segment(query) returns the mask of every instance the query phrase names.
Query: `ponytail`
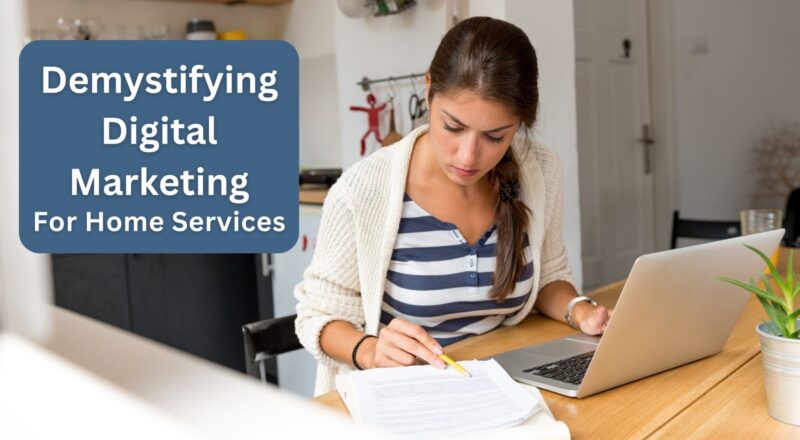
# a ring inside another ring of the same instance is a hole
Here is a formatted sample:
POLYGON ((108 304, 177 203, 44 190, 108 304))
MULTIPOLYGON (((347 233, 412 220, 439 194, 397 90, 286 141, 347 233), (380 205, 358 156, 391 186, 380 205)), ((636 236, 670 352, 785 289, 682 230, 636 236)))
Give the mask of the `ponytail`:
POLYGON ((517 282, 525 268, 524 244, 530 212, 529 208, 519 199, 520 177, 520 167, 510 146, 507 153, 495 167, 491 173, 497 187, 498 195, 495 211, 497 228, 496 259, 493 284, 489 295, 500 303, 514 291, 517 282))

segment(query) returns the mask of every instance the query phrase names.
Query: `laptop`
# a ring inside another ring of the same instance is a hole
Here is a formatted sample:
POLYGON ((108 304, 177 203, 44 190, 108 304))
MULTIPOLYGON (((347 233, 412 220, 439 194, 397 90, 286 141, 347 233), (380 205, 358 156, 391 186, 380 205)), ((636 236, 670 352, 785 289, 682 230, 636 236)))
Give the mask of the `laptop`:
POLYGON ((747 291, 715 279, 719 275, 746 280, 763 272, 765 265, 762 259, 743 245, 754 246, 768 254, 778 246, 784 235, 784 229, 644 255, 636 260, 621 292, 612 317, 602 337, 590 336, 580 333, 556 340, 512 351, 493 357, 515 380, 568 396, 582 398, 721 352, 751 294, 747 291))

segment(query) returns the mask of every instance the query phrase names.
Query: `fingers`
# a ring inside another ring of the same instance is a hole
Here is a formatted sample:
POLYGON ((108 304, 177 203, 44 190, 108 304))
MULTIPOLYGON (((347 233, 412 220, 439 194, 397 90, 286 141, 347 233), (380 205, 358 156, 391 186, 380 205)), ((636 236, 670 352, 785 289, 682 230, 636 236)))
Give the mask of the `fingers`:
POLYGON ((446 368, 444 363, 435 352, 442 350, 440 345, 421 327, 403 320, 395 318, 388 326, 381 329, 376 347, 375 366, 405 366, 417 364, 420 359, 438 368, 446 368))
POLYGON ((396 343, 401 349, 408 353, 410 353, 430 364, 438 368, 445 368, 444 362, 435 354, 416 340, 408 337, 398 338, 396 343))
POLYGON ((612 309, 607 309, 607 317, 604 321, 602 328, 602 330, 604 333, 612 317, 614 310, 612 309))
POLYGON ((401 365, 406 366, 412 365, 415 363, 416 357, 413 355, 401 349, 396 346, 390 346, 385 349, 385 354, 387 358, 401 365))
POLYGON ((436 355, 442 354, 443 350, 436 340, 432 337, 420 326, 395 317, 390 323, 389 326, 414 339, 425 346, 429 351, 436 355))
POLYGON ((374 362, 374 367, 379 368, 400 367, 404 365, 388 357, 379 355, 377 352, 374 362))
POLYGON ((404 358, 404 356, 412 357, 411 362, 413 362, 413 356, 410 355, 395 347, 389 340, 391 339, 391 335, 385 329, 380 332, 378 340, 375 347, 375 351, 373 363, 374 367, 394 367, 410 365, 402 362, 409 362, 408 358, 404 358))
POLYGON ((604 333, 612 316, 613 310, 607 308, 603 306, 599 306, 596 312, 597 318, 597 322, 599 326, 599 330, 598 334, 604 333))
POLYGON ((589 316, 587 316, 581 326, 581 330, 588 335, 598 335, 604 333, 610 318, 609 309, 603 306, 598 306, 593 310, 589 316))

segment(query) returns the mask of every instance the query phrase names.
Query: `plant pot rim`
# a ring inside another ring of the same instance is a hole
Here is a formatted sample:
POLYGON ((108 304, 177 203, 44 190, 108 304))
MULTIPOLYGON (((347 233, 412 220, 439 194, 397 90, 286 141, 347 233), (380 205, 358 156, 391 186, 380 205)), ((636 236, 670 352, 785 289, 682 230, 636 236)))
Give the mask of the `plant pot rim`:
MULTIPOLYGON (((800 339, 787 338, 773 334, 765 322, 761 322, 756 325, 756 330, 759 336, 777 341, 783 342, 796 343, 800 344, 800 339)), ((799 318, 796 322, 800 322, 799 318)))

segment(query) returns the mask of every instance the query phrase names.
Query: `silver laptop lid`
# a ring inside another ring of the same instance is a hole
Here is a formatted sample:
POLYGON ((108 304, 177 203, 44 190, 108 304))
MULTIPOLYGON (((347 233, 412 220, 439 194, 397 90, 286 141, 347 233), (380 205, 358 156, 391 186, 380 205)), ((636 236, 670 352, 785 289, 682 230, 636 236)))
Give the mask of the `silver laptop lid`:
POLYGON ((769 255, 778 245, 784 234, 784 229, 645 255, 636 260, 617 303, 613 317, 602 338, 579 390, 578 397, 582 397, 642 378, 716 353, 722 349, 751 294, 739 288, 715 279, 719 275, 745 280, 758 275, 765 267, 764 262, 743 244, 756 247, 769 255))

